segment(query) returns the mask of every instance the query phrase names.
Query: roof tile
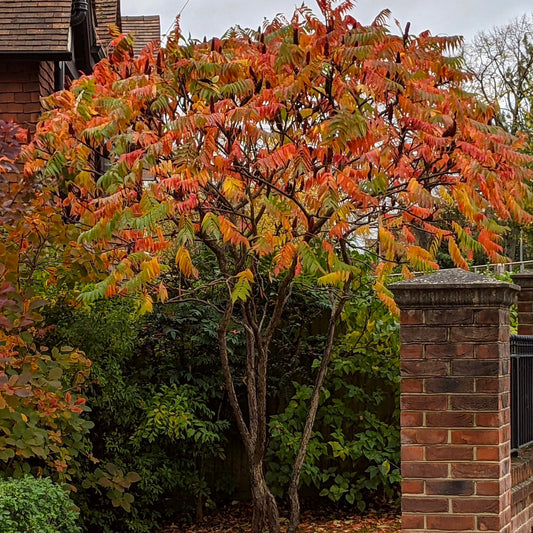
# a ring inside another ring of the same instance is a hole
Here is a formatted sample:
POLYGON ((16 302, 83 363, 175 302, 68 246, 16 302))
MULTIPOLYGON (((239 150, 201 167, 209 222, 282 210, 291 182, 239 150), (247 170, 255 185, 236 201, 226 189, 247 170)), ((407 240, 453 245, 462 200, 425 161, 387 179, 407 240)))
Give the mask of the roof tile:
POLYGON ((21 0, 0 0, 0 11, 0 53, 18 52, 16 53, 34 52, 40 50, 51 52, 69 52, 69 37, 72 0, 34 0, 30 2, 21 0))
POLYGON ((161 36, 160 19, 159 15, 155 15, 151 16, 122 16, 122 31, 125 33, 133 33, 135 38, 134 50, 135 56, 138 56, 142 49, 149 43, 153 41, 161 41, 161 36))
POLYGON ((120 26, 121 22, 120 11, 120 0, 95 0, 96 17, 97 27, 96 29, 98 37, 99 45, 106 49, 108 46, 111 40, 108 29, 110 24, 114 24, 120 26))

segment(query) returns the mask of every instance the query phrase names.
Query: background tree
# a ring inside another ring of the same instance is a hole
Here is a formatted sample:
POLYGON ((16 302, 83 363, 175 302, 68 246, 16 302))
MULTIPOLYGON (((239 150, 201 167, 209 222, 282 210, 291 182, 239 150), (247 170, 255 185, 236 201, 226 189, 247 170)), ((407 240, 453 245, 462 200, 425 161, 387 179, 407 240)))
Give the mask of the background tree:
POLYGON ((465 46, 464 52, 467 68, 473 74, 472 87, 486 103, 496 105, 498 111, 494 117, 495 122, 507 131, 514 134, 519 131, 531 132, 531 101, 533 94, 533 16, 526 14, 504 25, 495 27, 490 30, 478 32, 472 41, 465 46))
MULTIPOLYGON (((533 100, 533 20, 532 14, 525 14, 505 24, 476 34, 472 41, 465 46, 464 55, 467 69, 473 76, 469 86, 486 103, 495 107, 494 122, 511 134, 522 132, 529 137, 532 132, 531 107, 533 100)), ((524 255, 518 253, 519 244, 524 245, 524 227, 516 224, 510 224, 511 229, 506 239, 504 253, 513 260, 521 259, 524 255)), ((527 140, 527 150, 531 152, 531 142, 527 140)))
POLYGON ((146 50, 134 60, 129 39, 116 35, 113 54, 70 88, 47 99, 49 110, 38 127, 35 142, 29 147, 27 171, 53 190, 54 200, 63 210, 63 219, 81 232, 76 244, 103 267, 100 279, 80 295, 89 302, 107 296, 140 294, 140 311, 151 311, 154 295, 162 301, 199 302, 218 313, 218 348, 227 393, 248 458, 254 511, 253 531, 279 532, 278 505, 265 479, 264 463, 267 441, 267 381, 272 344, 295 282, 324 287, 331 304, 327 332, 288 488, 291 511, 289 533, 295 532, 299 519, 298 486, 339 321, 345 304, 359 288, 365 266, 369 263, 379 277, 374 286, 384 302, 394 304, 382 281, 399 260, 404 270, 435 268, 433 255, 444 240, 456 265, 467 267, 464 256, 476 241, 457 223, 452 230, 442 230, 431 223, 441 207, 453 203, 479 231, 477 245, 493 259, 499 259, 502 228, 491 217, 529 219, 518 202, 528 192, 523 181, 532 174, 524 165, 531 158, 518 152, 520 140, 490 123, 494 112, 462 89, 467 76, 461 69, 461 60, 449 55, 461 42, 455 38, 390 34, 383 12, 370 27, 361 26, 348 12, 353 3, 320 0, 321 19, 302 6, 290 21, 278 17, 262 31, 231 30, 224 38, 203 43, 183 42, 178 28, 164 51, 146 50), (243 350, 232 355, 244 359, 245 375, 235 373, 229 348, 235 335, 245 339, 243 350), (208 253, 210 269, 201 269, 191 260, 199 249, 208 253), (417 244, 420 235, 431 235, 429 251, 417 244), (246 385, 246 401, 238 402, 237 383, 246 385))

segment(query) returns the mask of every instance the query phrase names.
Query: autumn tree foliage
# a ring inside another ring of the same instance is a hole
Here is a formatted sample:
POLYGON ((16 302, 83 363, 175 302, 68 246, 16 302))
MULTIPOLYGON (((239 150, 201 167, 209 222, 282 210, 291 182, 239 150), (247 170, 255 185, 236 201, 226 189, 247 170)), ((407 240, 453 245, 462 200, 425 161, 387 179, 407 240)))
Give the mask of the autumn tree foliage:
POLYGON ((60 213, 50 201, 47 194, 35 188, 35 183, 19 175, 16 162, 22 143, 26 141, 26 132, 13 123, 0 121, 0 393, 0 463, 5 474, 30 472, 30 464, 62 480, 71 480, 71 472, 67 471, 78 454, 84 451, 83 436, 91 424, 81 416, 85 408, 85 399, 78 393, 87 376, 90 364, 81 352, 69 347, 50 350, 41 345, 43 331, 40 310, 44 302, 35 292, 39 272, 51 264, 50 242, 62 240, 67 228, 62 223, 60 213))
POLYGON ((264 477, 267 436, 267 382, 272 341, 295 283, 318 285, 330 295, 331 309, 328 332, 288 492, 291 505, 289 532, 296 531, 299 515, 298 484, 319 401, 319 397, 344 303, 357 291, 361 261, 370 262, 375 270, 377 294, 390 306, 394 305, 383 281, 398 263, 404 273, 435 268, 434 253, 445 242, 456 265, 466 268, 470 250, 480 248, 495 261, 500 258, 503 227, 491 218, 529 220, 520 203, 527 191, 529 157, 519 152, 521 140, 493 124, 494 112, 462 87, 468 77, 454 52, 460 44, 460 38, 410 34, 407 27, 399 36, 388 30, 386 10, 369 26, 362 26, 350 13, 352 1, 319 0, 320 15, 302 6, 289 21, 279 17, 259 31, 232 29, 222 38, 204 42, 184 41, 177 28, 164 51, 148 48, 134 60, 129 37, 115 35, 113 55, 96 66, 95 71, 47 100, 48 109, 27 152, 27 172, 53 191, 53 201, 62 211, 63 221, 81 231, 77 240, 68 245, 91 253, 103 270, 100 277, 80 295, 86 301, 117 295, 140 295, 140 311, 150 311, 154 300, 200 301, 219 311, 218 345, 227 394, 248 456, 254 510, 253 531, 279 532, 278 508, 264 477), (478 232, 478 239, 458 224, 443 230, 435 221, 440 209, 455 205, 478 232), (246 338, 245 376, 235 376, 232 365, 231 336, 237 333, 246 338), (200 248, 210 254, 210 271, 194 260, 200 248), (242 380, 247 392, 241 404, 236 390, 242 380))
MULTIPOLYGON (((531 153, 531 135, 532 131, 531 108, 533 100, 533 17, 527 14, 514 19, 507 23, 476 34, 471 42, 465 45, 464 50, 466 69, 473 74, 468 85, 469 89, 479 94, 481 100, 495 107, 494 122, 513 135, 519 132, 527 135, 526 151, 531 153)), ((526 255, 531 252, 531 237, 529 229, 520 224, 511 224, 511 230, 507 235, 504 248, 506 254, 512 259, 523 259, 524 251, 524 237, 526 237, 526 255), (520 255, 517 249, 520 242, 520 255)), ((531 205, 526 205, 526 209, 531 213, 531 205)))

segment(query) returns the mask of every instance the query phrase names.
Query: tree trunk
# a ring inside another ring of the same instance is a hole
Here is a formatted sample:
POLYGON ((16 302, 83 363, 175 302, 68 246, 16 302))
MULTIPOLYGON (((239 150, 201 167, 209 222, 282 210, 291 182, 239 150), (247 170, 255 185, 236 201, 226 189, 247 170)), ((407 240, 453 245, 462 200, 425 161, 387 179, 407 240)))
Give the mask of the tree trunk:
POLYGON ((330 358, 332 353, 335 336, 336 326, 347 299, 347 294, 349 283, 348 281, 344 290, 344 294, 333 308, 330 317, 328 328, 327 340, 322 357, 315 383, 300 443, 295 459, 291 478, 288 489, 288 493, 290 505, 290 513, 287 533, 296 533, 300 520, 300 506, 298 490, 301 473, 305 460, 315 421, 319 406, 320 396, 321 390, 324 383, 330 358))
POLYGON ((261 463, 250 467, 252 498, 253 508, 252 529, 252 533, 261 533, 265 531, 269 533, 280 533, 279 511, 275 498, 269 489, 265 480, 263 471, 262 462, 261 463))

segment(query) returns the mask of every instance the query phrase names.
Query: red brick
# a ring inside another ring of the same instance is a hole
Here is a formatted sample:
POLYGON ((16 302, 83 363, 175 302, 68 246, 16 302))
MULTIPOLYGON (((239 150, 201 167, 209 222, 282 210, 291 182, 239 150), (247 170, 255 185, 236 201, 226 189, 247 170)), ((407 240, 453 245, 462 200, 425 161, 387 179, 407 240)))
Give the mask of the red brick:
POLYGON ((447 341, 447 328, 433 327, 423 327, 411 325, 401 326, 400 333, 400 337, 402 344, 410 344, 441 343, 447 341))
POLYGON ((494 411, 500 409, 500 398, 496 395, 458 395, 450 397, 450 405, 452 409, 456 410, 477 411, 475 410, 484 411, 494 411))
POLYGON ((501 309, 484 309, 475 312, 475 318, 476 324, 485 325, 492 324, 496 324, 500 325, 507 324, 509 320, 509 311, 501 309))
POLYGON ((518 327, 518 334, 521 335, 533 335, 533 325, 525 324, 519 324, 518 327))
POLYGON ((473 513, 477 514, 484 513, 490 514, 491 513, 499 513, 499 498, 462 498, 457 500, 452 500, 452 509, 454 513, 473 513))
POLYGON ((403 478, 415 478, 419 479, 434 478, 442 478, 448 475, 448 464, 434 464, 426 462, 408 462, 401 465, 401 470, 403 478))
POLYGON ((455 376, 486 376, 491 377, 500 375, 500 361, 473 360, 475 361, 452 361, 451 374, 455 376))
POLYGON ((402 394, 400 400, 401 410, 441 411, 446 410, 448 406, 448 397, 444 395, 406 395, 402 394))
POLYGON ((474 482, 470 480, 426 480, 426 494, 431 495, 469 496, 474 494, 474 482))
POLYGON ((489 446, 487 447, 480 447, 476 448, 476 460, 483 461, 498 461, 502 459, 500 451, 498 446, 489 446))
POLYGON ((414 446, 403 445, 401 448, 401 462, 412 461, 424 461, 424 447, 420 446, 414 446))
POLYGON ((423 416, 424 416, 422 412, 407 412, 403 411, 405 412, 401 412, 400 419, 400 424, 402 428, 409 427, 419 427, 423 426, 423 416))
POLYGON ((475 347, 475 357, 478 359, 493 359, 498 360, 506 358, 509 358, 509 345, 502 343, 485 343, 479 345, 475 347))
POLYGON ((486 326, 482 327, 475 325, 477 326, 452 326, 450 330, 450 341, 453 343, 471 342, 480 343, 492 342, 500 340, 500 328, 497 326, 486 326))
POLYGON ((533 300, 532 296, 530 296, 531 300, 529 301, 522 301, 522 299, 525 295, 522 288, 522 290, 519 294, 517 305, 517 310, 519 314, 520 312, 520 318, 525 313, 533 313, 533 300))
POLYGON ((401 381, 401 393, 419 393, 423 392, 423 380, 415 378, 410 379, 405 377, 401 381))
POLYGON ((441 515, 439 516, 427 516, 427 528, 429 529, 441 531, 473 531, 475 524, 475 516, 445 515, 441 515))
POLYGON ((403 360, 401 363, 401 372, 402 376, 441 376, 447 374, 447 364, 442 362, 438 362, 427 360, 403 360))
POLYGON ((452 478, 459 479, 463 478, 468 479, 496 479, 500 477, 500 464, 475 462, 477 463, 457 463, 451 465, 451 472, 452 478))
POLYGON ((425 349, 427 359, 470 359, 474 357, 474 346, 470 344, 426 344, 425 349))
POLYGON ((491 377, 477 378, 475 381, 475 391, 479 393, 492 393, 503 392, 509 390, 510 384, 510 380, 507 376, 503 377, 491 377))
POLYGON ((476 494, 480 496, 499 496, 503 488, 500 481, 492 481, 485 480, 481 481, 476 481, 476 494))
POLYGON ((500 517, 496 516, 477 516, 477 529, 480 531, 491 531, 498 532, 502 531, 501 528, 501 521, 500 517))
POLYGON ((423 346, 419 344, 413 345, 401 345, 401 356, 402 360, 405 359, 422 359, 424 356, 424 351, 423 346))
POLYGON ((474 413, 464 412, 447 412, 429 412, 426 416, 426 426, 431 427, 444 427, 448 428, 467 427, 472 427, 474 424, 474 413))
POLYGON ((403 514, 401 521, 402 526, 402 530, 413 529, 424 529, 424 516, 418 515, 411 515, 403 514))
POLYGON ((499 430, 483 429, 460 429, 458 430, 452 430, 451 435, 451 441, 455 444, 483 444, 488 445, 493 444, 498 445, 500 442, 500 434, 499 430))
POLYGON ((402 497, 402 512, 423 513, 432 513, 447 512, 449 508, 449 504, 448 499, 444 498, 411 497, 402 497))
POLYGON ((521 323, 525 325, 529 325, 533 324, 533 312, 521 312, 519 316, 519 324, 521 323))
POLYGON ((425 457, 427 461, 472 461, 474 458, 474 448, 471 446, 455 446, 448 445, 444 446, 426 446, 425 457))
POLYGON ((440 377, 436 378, 425 379, 425 392, 430 393, 463 393, 474 392, 474 378, 456 377, 440 377))
POLYGON ((401 434, 401 438, 402 444, 440 444, 448 442, 448 430, 424 429, 417 428, 419 429, 402 429, 401 434))
POLYGON ((424 314, 423 310, 413 309, 407 309, 405 310, 401 310, 400 317, 400 322, 402 326, 406 325, 419 324, 424 324, 424 314))
POLYGON ((507 425, 499 429, 499 436, 500 442, 504 442, 510 440, 511 438, 511 430, 510 425, 507 425))
POLYGON ((401 486, 402 494, 424 494, 424 480, 410 480, 402 479, 401 486))
POLYGON ((433 325, 473 325, 473 314, 472 309, 464 308, 454 308, 452 309, 439 309, 428 311, 426 314, 426 323, 433 325))

